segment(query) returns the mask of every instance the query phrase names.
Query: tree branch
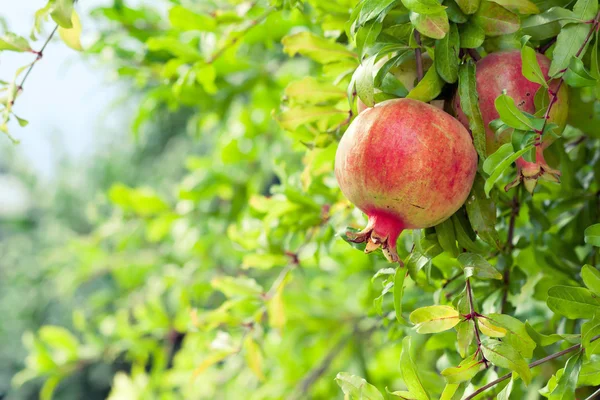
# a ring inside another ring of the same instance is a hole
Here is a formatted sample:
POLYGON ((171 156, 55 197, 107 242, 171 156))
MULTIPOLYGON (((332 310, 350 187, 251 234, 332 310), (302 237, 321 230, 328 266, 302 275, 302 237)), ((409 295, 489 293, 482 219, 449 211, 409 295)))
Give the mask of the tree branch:
POLYGON ((376 328, 374 327, 361 332, 358 326, 358 321, 350 334, 344 335, 322 360, 320 364, 311 370, 299 383, 295 391, 296 395, 291 399, 296 400, 302 398, 308 393, 313 384, 317 382, 328 369, 333 361, 345 347, 353 336, 359 334, 371 334, 376 328))
MULTIPOLYGON (((550 102, 544 115, 544 122, 541 130, 537 131, 538 137, 535 145, 539 147, 542 143, 543 134, 549 119, 551 110, 558 99, 558 94, 564 82, 564 74, 565 70, 562 70, 563 74, 560 78, 555 90, 548 89, 551 96, 550 102)), ((600 17, 600 12, 598 12, 592 22, 592 26, 583 43, 575 55, 575 57, 579 57, 587 45, 591 38, 594 32, 598 29, 600 17)))
POLYGON ((543 54, 556 42, 557 38, 558 37, 554 37, 547 43, 539 47, 538 52, 542 54, 543 54))
MULTIPOLYGON (((581 349, 581 344, 577 344, 559 352, 555 353, 529 364, 529 368, 533 368, 537 366, 570 353, 581 349)), ((474 398, 488 389, 505 380, 509 379, 512 375, 512 373, 509 373, 487 384, 474 392, 465 398, 464 400, 470 400, 474 398)), ((589 341, 593 342, 600 339, 600 335, 597 335, 589 341)))
POLYGON ((421 41, 420 34, 415 28, 414 33, 414 38, 416 43, 418 47, 416 48, 415 49, 415 53, 417 73, 417 83, 418 83, 422 80, 424 75, 422 58, 421 41))
POLYGON ((34 54, 36 54, 36 58, 30 65, 20 83, 16 88, 16 92, 14 97, 11 101, 11 107, 15 103, 18 93, 22 91, 25 83, 30 75, 37 62, 42 59, 43 53, 53 37, 57 31, 59 27, 58 23, 52 31, 44 43, 41 49, 36 52, 34 50, 34 54))

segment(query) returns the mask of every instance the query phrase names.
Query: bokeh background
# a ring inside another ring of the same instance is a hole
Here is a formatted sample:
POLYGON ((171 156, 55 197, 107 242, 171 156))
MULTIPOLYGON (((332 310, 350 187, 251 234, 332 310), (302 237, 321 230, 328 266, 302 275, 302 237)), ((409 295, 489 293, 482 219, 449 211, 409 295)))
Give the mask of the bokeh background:
MULTIPOLYGON (((34 69, 16 103, 14 112, 30 122, 23 128, 13 120, 8 127, 20 145, 0 137, 0 399, 167 399, 288 398, 312 392, 316 399, 342 397, 333 377, 342 367, 364 375, 398 358, 400 348, 376 351, 366 367, 362 338, 373 334, 374 320, 366 319, 361 310, 378 296, 368 283, 373 271, 386 263, 361 255, 335 236, 336 229, 346 225, 352 209, 342 202, 332 176, 334 139, 306 129, 287 135, 275 120, 287 84, 307 77, 316 66, 306 59, 291 58, 282 51, 281 39, 289 33, 323 29, 311 19, 316 15, 331 29, 343 29, 352 0, 316 6, 311 18, 295 10, 276 11, 266 3, 246 1, 161 1, 85 0, 76 5, 82 20, 85 54, 75 52, 55 37, 34 69), (338 207, 339 220, 330 218, 330 208, 338 207)), ((38 1, 13 2, 0 10, 4 28, 28 38, 38 1)), ((0 78, 10 82, 16 69, 32 61, 33 54, 1 53, 0 78)), ((320 129, 331 130, 348 117, 344 90, 336 90, 327 98, 343 104, 320 129)), ((48 20, 33 47, 39 49, 54 25, 48 20)), ((377 378, 385 382, 395 377, 382 371, 377 378)), ((355 68, 342 62, 337 68, 355 68)))

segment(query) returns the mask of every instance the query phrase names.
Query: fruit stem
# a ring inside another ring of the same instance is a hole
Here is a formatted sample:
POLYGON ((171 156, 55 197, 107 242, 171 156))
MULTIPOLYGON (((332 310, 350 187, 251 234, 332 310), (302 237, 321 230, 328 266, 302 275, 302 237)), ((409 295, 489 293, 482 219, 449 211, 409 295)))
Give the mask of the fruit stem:
POLYGON ((477 50, 473 48, 469 48, 468 50, 467 48, 467 53, 472 57, 475 62, 479 61, 482 57, 481 56, 477 50))
POLYGON ((417 73, 417 85, 423 78, 424 74, 423 67, 422 58, 421 41, 420 34, 415 28, 414 33, 414 35, 415 41, 418 47, 416 48, 415 49, 415 53, 417 73))

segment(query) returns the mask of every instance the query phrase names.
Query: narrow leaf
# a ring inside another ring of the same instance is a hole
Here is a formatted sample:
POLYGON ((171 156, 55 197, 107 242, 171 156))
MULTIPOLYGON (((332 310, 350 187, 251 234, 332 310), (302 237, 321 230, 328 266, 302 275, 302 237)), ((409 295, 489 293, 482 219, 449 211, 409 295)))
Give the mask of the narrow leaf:
POLYGON ((416 400, 429 400, 429 397, 418 375, 416 367, 410 355, 411 341, 410 335, 402 340, 402 350, 400 364, 400 368, 403 380, 410 393, 414 395, 416 400))

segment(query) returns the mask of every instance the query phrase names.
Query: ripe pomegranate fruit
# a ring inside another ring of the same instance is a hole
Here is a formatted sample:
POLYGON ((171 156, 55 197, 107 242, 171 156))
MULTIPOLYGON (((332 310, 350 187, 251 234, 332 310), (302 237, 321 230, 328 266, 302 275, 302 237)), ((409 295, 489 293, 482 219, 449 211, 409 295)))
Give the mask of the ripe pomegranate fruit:
MULTIPOLYGON (((535 95, 541 85, 531 82, 522 75, 522 62, 520 50, 511 50, 488 54, 476 64, 476 78, 480 109, 486 129, 486 142, 488 155, 493 153, 503 144, 510 141, 512 130, 504 131, 498 138, 493 130, 489 127, 489 123, 500 117, 494 105, 495 100, 505 89, 507 94, 514 99, 518 108, 531 114, 536 112, 534 101, 535 95)), ((538 178, 554 181, 558 181, 559 171, 552 169, 545 161, 543 155, 543 149, 552 143, 552 135, 546 134, 540 148, 536 149, 536 162, 528 162, 521 158, 517 162, 517 179, 506 187, 507 190, 523 181, 527 189, 532 192, 538 178)), ((558 130, 562 131, 566 124, 568 113, 568 91, 564 84, 558 91, 557 100, 553 106, 549 118, 549 122, 554 122, 559 126, 558 130)), ((458 119, 468 128, 469 120, 460 108, 460 100, 458 94, 454 98, 454 108, 458 119)), ((537 60, 546 79, 551 60, 541 54, 536 54, 537 60)), ((550 90, 554 92, 559 84, 556 80, 549 83, 550 90)))
POLYGON ((359 233, 348 233, 349 239, 356 242, 367 242, 366 253, 381 247, 388 261, 399 261, 396 249, 396 241, 402 230, 431 227, 445 220, 460 208, 469 194, 477 170, 477 155, 468 132, 460 122, 445 112, 429 104, 410 99, 396 99, 386 101, 364 111, 354 120, 340 141, 335 160, 335 176, 344 195, 369 217, 367 227, 359 233))

